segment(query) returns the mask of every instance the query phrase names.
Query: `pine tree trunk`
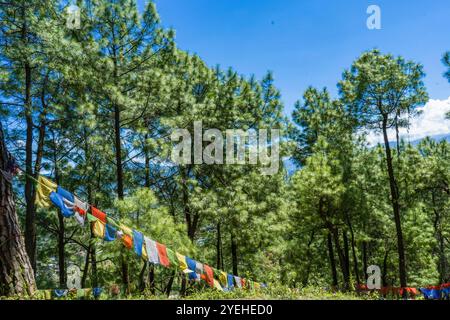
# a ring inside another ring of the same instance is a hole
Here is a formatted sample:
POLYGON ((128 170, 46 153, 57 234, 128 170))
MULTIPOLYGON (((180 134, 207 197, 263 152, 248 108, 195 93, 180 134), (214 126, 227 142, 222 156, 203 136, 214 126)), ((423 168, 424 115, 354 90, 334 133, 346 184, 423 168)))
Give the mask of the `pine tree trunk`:
POLYGON ((314 229, 311 233, 307 248, 306 257, 306 261, 308 262, 305 274, 302 281, 302 286, 305 287, 308 285, 310 273, 311 272, 312 260, 312 252, 311 247, 314 240, 315 234, 315 232, 314 229))
MULTIPOLYGON (((122 152, 120 128, 120 108, 116 103, 114 106, 114 114, 115 148, 116 167, 117 185, 117 194, 119 199, 122 200, 124 196, 123 171, 122 156, 122 152)), ((122 282, 125 287, 127 292, 129 292, 129 278, 128 265, 125 259, 123 249, 120 258, 121 262, 122 276, 122 282)))
POLYGON ((169 297, 172 290, 172 288, 176 272, 177 271, 173 270, 171 275, 169 279, 169 281, 166 288, 166 293, 167 297, 169 297))
POLYGON ((33 177, 33 170, 32 166, 33 158, 33 127, 34 125, 32 117, 31 92, 31 67, 29 63, 25 63, 25 109, 26 131, 25 160, 25 170, 27 174, 25 184, 26 216, 25 225, 25 240, 26 250, 30 260, 34 273, 36 270, 36 224, 35 220, 36 213, 33 195, 33 188, 34 190, 33 180, 29 177, 33 177))
POLYGON ((141 269, 139 276, 139 288, 140 292, 144 292, 146 288, 146 283, 145 278, 148 262, 146 261, 144 261, 144 263, 141 269))
MULTIPOLYGON (((12 185, 0 174, 0 296, 27 295, 33 294, 36 289, 35 279, 31 263, 25 249, 24 241, 21 232, 16 212, 12 185)), ((0 122, 0 169, 5 170, 8 157, 4 141, 2 124, 0 122)))
POLYGON ((234 234, 232 232, 231 235, 231 246, 232 260, 232 264, 233 274, 236 276, 238 276, 238 256, 237 252, 238 250, 237 245, 234 234))
POLYGON ((364 279, 367 279, 367 270, 368 266, 367 251, 367 243, 365 240, 362 244, 362 249, 363 269, 363 273, 364 279))
POLYGON ((399 197, 399 193, 395 176, 394 172, 391 149, 389 143, 387 132, 387 118, 388 117, 384 116, 382 125, 385 147, 387 166, 388 171, 392 206, 393 210, 396 229, 397 237, 397 245, 399 261, 399 268, 400 284, 402 288, 407 288, 407 279, 406 264, 404 244, 401 222, 400 211, 399 197))
POLYGON ((337 228, 335 227, 331 227, 330 231, 333 237, 334 243, 338 257, 339 263, 343 277, 344 282, 343 286, 343 290, 346 291, 349 289, 349 284, 350 280, 349 273, 347 267, 345 254, 341 247, 340 243, 339 242, 339 232, 337 228))
POLYGON ((329 231, 327 238, 328 252, 329 254, 330 266, 332 274, 332 284, 333 288, 337 288, 338 284, 337 272, 334 254, 332 239, 331 233, 329 231))
POLYGON ((150 264, 149 269, 149 286, 151 294, 154 295, 156 294, 155 285, 155 279, 154 281, 155 276, 154 269, 154 265, 152 264, 150 264))
POLYGON ((350 258, 349 243, 347 233, 344 229, 343 234, 344 252, 345 264, 345 268, 346 274, 350 275, 350 258))
POLYGON ((221 264, 222 266, 221 259, 222 256, 221 251, 221 232, 220 223, 217 223, 216 230, 217 230, 216 249, 216 265, 217 269, 221 269, 221 264))

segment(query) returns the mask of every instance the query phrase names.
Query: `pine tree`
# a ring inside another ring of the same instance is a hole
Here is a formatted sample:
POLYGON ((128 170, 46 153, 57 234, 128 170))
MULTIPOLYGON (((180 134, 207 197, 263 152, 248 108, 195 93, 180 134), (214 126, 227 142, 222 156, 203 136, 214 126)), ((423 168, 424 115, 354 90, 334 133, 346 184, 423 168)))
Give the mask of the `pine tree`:
POLYGON ((383 134, 392 205, 397 232, 397 243, 399 259, 399 267, 400 283, 402 287, 407 287, 406 260, 401 219, 400 192, 398 185, 398 180, 395 175, 391 148, 386 130, 395 126, 398 115, 409 114, 414 115, 415 108, 426 103, 428 99, 423 82, 424 73, 421 65, 406 61, 402 58, 395 58, 390 55, 383 55, 378 51, 374 50, 363 54, 352 66, 350 70, 345 72, 342 80, 339 84, 340 92, 343 100, 360 125, 370 129, 380 130, 383 134))

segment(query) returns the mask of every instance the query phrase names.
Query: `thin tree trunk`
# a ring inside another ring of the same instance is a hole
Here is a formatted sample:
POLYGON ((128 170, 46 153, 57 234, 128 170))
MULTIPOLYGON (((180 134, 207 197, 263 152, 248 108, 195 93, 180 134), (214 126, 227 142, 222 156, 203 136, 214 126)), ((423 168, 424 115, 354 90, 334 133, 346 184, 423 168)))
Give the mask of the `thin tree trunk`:
POLYGON ((172 273, 172 275, 170 276, 168 284, 166 288, 166 293, 167 297, 169 297, 172 290, 172 288, 176 272, 175 269, 172 273))
POLYGON ((59 228, 58 233, 58 258, 59 274, 59 278, 60 288, 65 288, 66 286, 66 270, 65 263, 66 265, 65 258, 65 226, 64 217, 60 214, 62 213, 58 213, 59 228))
POLYGON ((302 281, 302 286, 305 287, 308 285, 309 279, 312 263, 312 255, 311 246, 314 240, 315 235, 315 231, 313 230, 311 233, 307 248, 306 256, 306 260, 308 263, 306 271, 304 277, 302 281))
POLYGON ((339 240, 339 233, 336 227, 332 227, 330 231, 331 231, 334 240, 334 244, 337 252, 340 266, 344 281, 343 290, 346 291, 349 289, 349 284, 350 280, 349 277, 349 273, 347 272, 346 261, 345 255, 340 245, 339 240))
POLYGON ((217 230, 216 249, 216 262, 217 269, 221 269, 222 265, 221 260, 222 255, 221 252, 221 232, 220 223, 217 223, 216 230, 217 230))
POLYGON ((331 233, 329 231, 327 238, 328 251, 329 255, 330 265, 332 276, 332 285, 334 289, 336 289, 338 285, 337 271, 336 266, 334 254, 332 239, 331 233))
POLYGON ((344 256, 345 262, 345 268, 346 274, 350 275, 350 256, 349 243, 348 239, 347 232, 345 229, 343 232, 344 256))
POLYGON ((144 292, 146 288, 146 283, 145 279, 146 271, 148 263, 147 261, 144 261, 144 263, 140 272, 139 277, 139 290, 142 292, 144 292))
POLYGON ((90 258, 91 250, 91 244, 90 242, 86 251, 86 253, 84 267, 81 282, 81 286, 82 288, 86 288, 86 284, 87 278, 89 271, 90 258))
MULTIPOLYGON (((23 239, 17 217, 12 186, 0 172, 0 296, 27 295, 32 295, 36 289, 35 279, 31 263, 25 249, 24 239, 23 239)), ((0 169, 6 170, 6 165, 8 161, 8 155, 4 141, 2 124, 0 122, 0 169)))
POLYGON ((232 260, 232 264, 233 274, 236 276, 238 276, 238 249, 236 240, 234 235, 232 231, 231 236, 231 246, 232 260))
POLYGON ((181 282, 180 295, 181 297, 185 297, 186 296, 187 282, 186 275, 182 272, 180 272, 181 282))
POLYGON ((32 117, 31 92, 31 66, 27 61, 25 64, 25 113, 26 125, 25 168, 26 173, 25 190, 26 209, 25 230, 25 240, 26 250, 30 260, 34 272, 36 272, 36 219, 35 206, 33 196, 33 191, 34 187, 32 178, 33 174, 32 161, 33 163, 33 127, 34 125, 32 117))
POLYGON ((367 279, 367 270, 368 266, 367 253, 367 243, 365 240, 362 244, 362 248, 363 262, 363 273, 364 279, 367 279))
POLYGON ((154 295, 156 294, 155 285, 155 280, 154 265, 152 264, 150 264, 149 269, 149 284, 150 292, 154 295))
POLYGON ((387 287, 388 283, 387 282, 387 262, 388 258, 389 250, 386 250, 383 261, 382 281, 383 287, 387 287))
MULTIPOLYGON (((60 288, 66 288, 66 279, 65 256, 65 225, 64 218, 58 209, 58 242, 57 246, 58 250, 58 260, 59 278, 59 282, 60 288)), ((55 177, 55 181, 59 186, 61 182, 59 174, 59 169, 57 161, 58 161, 57 156, 57 145, 56 140, 57 139, 53 138, 53 146, 54 148, 53 153, 53 157, 55 177)))
POLYGON ((399 192, 394 172, 391 149, 389 143, 387 132, 387 116, 383 117, 383 126, 382 124, 385 147, 387 166, 388 171, 392 206, 393 210, 396 229, 397 237, 397 246, 399 261, 399 268, 400 284, 402 288, 407 288, 407 281, 406 262, 404 244, 401 222, 400 210, 399 197, 399 192))

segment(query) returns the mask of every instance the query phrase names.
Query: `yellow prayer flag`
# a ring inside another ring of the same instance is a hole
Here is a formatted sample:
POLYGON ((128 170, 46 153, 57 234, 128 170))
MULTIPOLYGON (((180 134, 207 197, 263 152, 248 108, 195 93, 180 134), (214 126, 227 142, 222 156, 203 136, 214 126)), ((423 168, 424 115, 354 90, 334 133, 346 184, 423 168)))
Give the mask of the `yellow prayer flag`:
POLYGON ((100 220, 96 220, 98 221, 93 222, 92 227, 92 231, 95 236, 103 239, 105 235, 105 226, 100 220))
POLYGON ((52 192, 56 192, 57 188, 57 184, 41 176, 39 176, 38 181, 36 192, 36 197, 35 204, 40 207, 45 208, 46 208, 50 207, 51 203, 49 197, 52 192))
POLYGON ((142 249, 142 258, 146 261, 148 260, 148 256, 146 246, 144 241, 142 249))
POLYGON ((217 279, 212 279, 214 280, 214 288, 218 290, 223 291, 223 289, 219 282, 220 281, 215 280, 217 279))
POLYGON ((177 252, 176 255, 178 259, 179 263, 179 266, 182 271, 186 270, 187 269, 188 269, 186 262, 186 260, 185 256, 184 256, 177 252))
POLYGON ((221 285, 226 287, 228 283, 227 278, 227 273, 226 273, 222 271, 220 271, 219 280, 221 285))

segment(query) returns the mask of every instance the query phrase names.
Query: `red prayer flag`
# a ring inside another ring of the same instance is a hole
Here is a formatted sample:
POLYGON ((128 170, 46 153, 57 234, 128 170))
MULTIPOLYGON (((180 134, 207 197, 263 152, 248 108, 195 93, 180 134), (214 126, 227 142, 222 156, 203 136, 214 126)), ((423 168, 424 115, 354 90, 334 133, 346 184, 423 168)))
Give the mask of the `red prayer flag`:
POLYGON ((94 217, 95 217, 101 221, 106 224, 107 222, 106 217, 108 216, 105 213, 96 208, 92 206, 91 205, 91 210, 94 217))
POLYGON ((165 245, 158 243, 156 243, 157 248, 160 262, 160 264, 166 267, 169 267, 170 265, 169 259, 167 254, 167 250, 165 245))
POLYGON ((212 287, 214 287, 214 276, 213 269, 209 266, 205 264, 204 265, 204 270, 206 278, 206 282, 212 287))

